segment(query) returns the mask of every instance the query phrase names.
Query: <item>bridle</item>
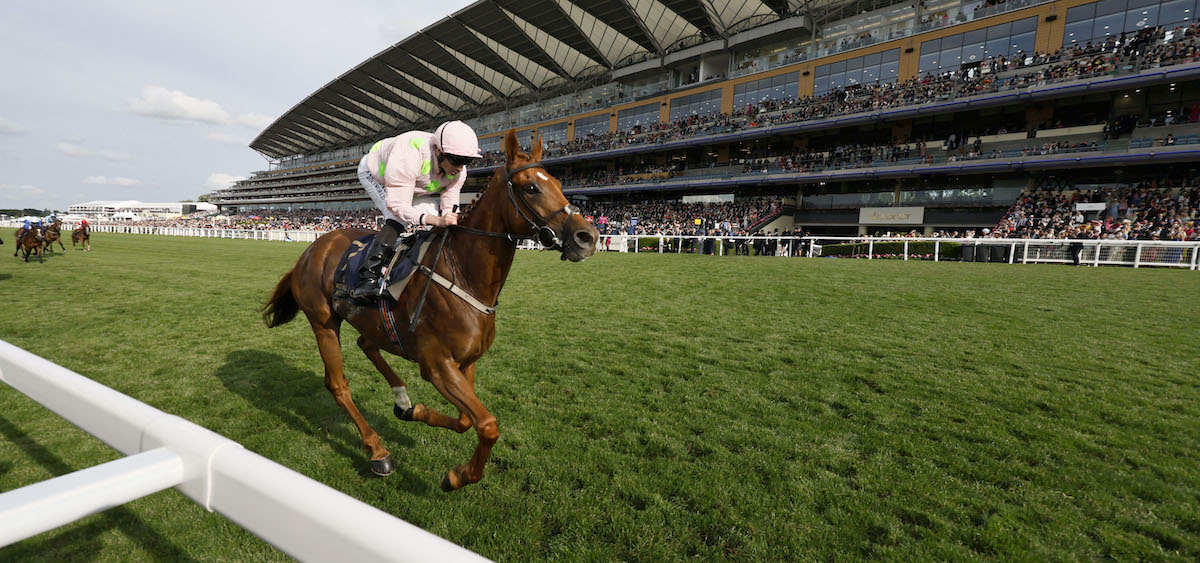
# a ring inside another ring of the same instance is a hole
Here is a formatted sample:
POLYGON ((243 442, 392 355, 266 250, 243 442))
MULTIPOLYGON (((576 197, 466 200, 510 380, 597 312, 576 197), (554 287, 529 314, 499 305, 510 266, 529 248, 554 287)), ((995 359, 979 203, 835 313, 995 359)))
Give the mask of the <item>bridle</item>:
POLYGON ((453 227, 473 234, 507 239, 515 245, 519 240, 536 240, 544 247, 551 250, 565 251, 562 240, 556 232, 549 226, 549 222, 560 214, 565 214, 568 222, 572 215, 580 214, 580 210, 570 203, 545 217, 538 214, 528 202, 523 195, 518 199, 512 179, 515 174, 529 169, 538 168, 544 170, 544 166, 539 162, 531 162, 510 170, 506 169, 504 179, 509 200, 518 214, 534 232, 534 236, 520 236, 510 233, 497 233, 458 225, 453 227))
MULTIPOLYGON (((572 216, 580 213, 576 207, 569 204, 545 217, 540 216, 523 197, 517 198, 512 178, 516 173, 533 168, 544 168, 540 162, 531 162, 511 170, 506 170, 504 179, 509 199, 520 216, 534 232, 534 236, 522 236, 512 233, 487 231, 461 225, 453 225, 447 228, 436 252, 431 266, 419 265, 420 270, 427 278, 410 321, 409 332, 415 332, 429 287, 435 281, 485 315, 495 314, 495 305, 489 306, 481 302, 457 283, 457 277, 450 281, 435 272, 437 268, 452 232, 458 230, 480 236, 505 239, 515 246, 520 240, 536 240, 548 249, 565 252, 565 248, 560 238, 549 225, 549 221, 561 214, 568 215, 563 228, 572 216)), ((385 319, 390 318, 390 309, 383 307, 381 299, 381 313, 385 319)), ((392 338, 393 342, 399 343, 398 339, 392 338)))

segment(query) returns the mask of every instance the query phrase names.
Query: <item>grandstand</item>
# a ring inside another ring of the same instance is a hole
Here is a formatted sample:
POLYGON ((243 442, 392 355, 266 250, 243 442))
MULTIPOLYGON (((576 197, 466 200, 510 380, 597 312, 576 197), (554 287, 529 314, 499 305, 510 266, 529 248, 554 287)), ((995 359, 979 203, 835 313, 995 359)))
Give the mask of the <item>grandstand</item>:
POLYGON ((155 218, 175 218, 185 215, 199 213, 212 213, 218 209, 214 204, 203 202, 176 202, 146 203, 136 200, 96 200, 69 205, 68 212, 71 216, 110 221, 128 221, 155 218))
MULTIPOLYGON (((251 143, 272 165, 210 198, 224 213, 352 212, 373 207, 355 178, 356 162, 377 139, 412 129, 430 130, 445 119, 464 119, 478 130, 489 164, 495 164, 503 132, 515 127, 523 145, 539 133, 547 145, 545 163, 564 181, 565 193, 589 211, 602 209, 611 216, 661 204, 685 208, 698 201, 723 202, 742 209, 763 201, 778 202, 769 221, 748 220, 732 229, 739 232, 799 227, 816 234, 849 235, 899 230, 926 233, 1000 227, 1032 193, 1050 190, 1086 204, 1140 185, 1184 198, 1200 149, 1200 27, 1195 23, 1196 0, 1019 0, 891 2, 887 0, 652 0, 577 2, 571 0, 479 1, 403 40, 338 77, 282 115, 251 143), (916 213, 887 213, 886 208, 917 209, 916 213)), ((464 200, 482 187, 486 174, 476 172, 464 190, 464 200)), ((1195 218, 1186 206, 1173 220, 1195 218)))

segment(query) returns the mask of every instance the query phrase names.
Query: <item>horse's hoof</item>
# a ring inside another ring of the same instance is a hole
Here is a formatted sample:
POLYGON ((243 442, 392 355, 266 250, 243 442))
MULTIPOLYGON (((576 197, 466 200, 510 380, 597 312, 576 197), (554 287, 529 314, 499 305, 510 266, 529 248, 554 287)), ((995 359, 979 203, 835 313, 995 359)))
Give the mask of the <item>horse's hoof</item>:
POLYGON ((414 408, 415 407, 411 406, 402 411, 399 405, 394 405, 393 410, 395 416, 399 419, 403 421, 412 421, 414 420, 413 416, 414 408))
POLYGON ((388 476, 394 472, 395 468, 391 455, 390 454, 379 460, 370 460, 370 469, 376 476, 388 476))
POLYGON ((441 483, 441 489, 445 492, 450 492, 454 490, 454 488, 451 483, 449 473, 448 473, 443 476, 441 483))

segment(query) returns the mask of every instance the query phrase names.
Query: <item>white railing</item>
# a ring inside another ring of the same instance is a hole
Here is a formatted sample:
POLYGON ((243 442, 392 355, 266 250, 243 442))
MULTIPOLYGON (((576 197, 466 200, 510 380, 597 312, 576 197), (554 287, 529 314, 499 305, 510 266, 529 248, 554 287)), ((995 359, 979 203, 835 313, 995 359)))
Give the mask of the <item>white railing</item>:
MULTIPOLYGON (((959 260, 979 262, 1034 263, 1074 263, 1073 250, 1079 250, 1079 264, 1093 266, 1110 265, 1139 267, 1150 266, 1185 268, 1195 271, 1200 268, 1200 241, 1106 240, 1080 239, 1006 239, 980 238, 962 239, 919 237, 908 238, 860 237, 803 237, 812 241, 812 247, 820 249, 829 244, 856 244, 862 249, 848 257, 873 259, 880 256, 875 250, 875 244, 903 242, 903 247, 899 256, 906 261, 910 256, 909 247, 912 242, 934 242, 934 248, 928 259, 938 261, 942 259, 941 243, 958 242, 962 247, 959 260)), ((820 256, 820 250, 809 254, 820 256)))
POLYGON ((128 457, 0 494, 0 548, 18 541, 124 503, 172 487, 208 510, 218 512, 292 557, 308 561, 485 561, 482 557, 247 450, 235 442, 181 418, 159 410, 0 340, 0 379, 128 457))
MULTIPOLYGON (((1040 239, 978 239, 919 237, 851 237, 809 236, 803 237, 747 236, 616 235, 601 235, 598 250, 616 252, 703 253, 721 256, 736 254, 769 254, 773 256, 821 256, 824 244, 865 244, 865 251, 847 257, 872 259, 877 257, 873 245, 884 242, 905 242, 900 258, 909 260, 908 243, 922 241, 934 242, 936 251, 929 258, 935 261, 942 261, 941 242, 955 242, 972 247, 972 261, 985 261, 974 259, 975 247, 982 245, 988 247, 989 261, 992 247, 1004 247, 1003 260, 1010 263, 1072 263, 1071 243, 1082 244, 1081 263, 1097 266, 1103 265, 1184 267, 1193 270, 1199 269, 1200 242, 1040 239)), ((91 227, 94 232, 200 237, 295 242, 313 242, 327 231, 297 230, 264 230, 163 227, 110 224, 91 227)), ((527 242, 519 246, 524 249, 540 249, 536 243, 527 242)))
POLYGON ((1200 269, 1200 241, 1180 242, 1175 241, 1035 239, 1001 239, 912 237, 844 237, 807 236, 802 237, 752 236, 606 235, 601 235, 599 251, 712 254, 719 256, 738 254, 767 254, 784 257, 793 256, 820 257, 826 245, 854 244, 860 247, 844 258, 883 258, 874 245, 881 243, 902 243, 901 251, 893 257, 899 259, 920 258, 908 247, 915 242, 934 242, 933 250, 927 258, 934 261, 944 260, 942 243, 953 242, 965 247, 957 261, 1003 261, 1009 263, 1073 263, 1072 245, 1077 245, 1081 252, 1080 263, 1095 266, 1105 265, 1178 267, 1193 270, 1200 269))

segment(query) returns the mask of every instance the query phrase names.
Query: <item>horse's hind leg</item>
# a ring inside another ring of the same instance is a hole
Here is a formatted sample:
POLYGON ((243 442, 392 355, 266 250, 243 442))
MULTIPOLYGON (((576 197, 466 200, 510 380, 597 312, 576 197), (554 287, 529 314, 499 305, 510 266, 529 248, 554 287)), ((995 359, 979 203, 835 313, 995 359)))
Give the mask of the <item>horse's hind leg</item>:
POLYGON ((339 333, 341 320, 329 315, 324 323, 310 317, 310 323, 316 336, 318 346, 325 368, 325 385, 336 401, 351 418, 360 433, 364 447, 370 452, 370 468, 373 473, 383 476, 394 472, 394 466, 390 454, 382 445, 378 435, 367 423, 353 401, 347 380, 343 370, 339 333))
POLYGON ((441 483, 442 489, 446 491, 454 490, 482 479, 485 465, 491 450, 499 435, 498 425, 494 416, 484 407, 475 394, 473 381, 472 367, 461 370, 448 358, 442 358, 428 364, 422 363, 422 375, 435 386, 442 395, 467 417, 476 430, 479 441, 470 461, 448 471, 441 483))

